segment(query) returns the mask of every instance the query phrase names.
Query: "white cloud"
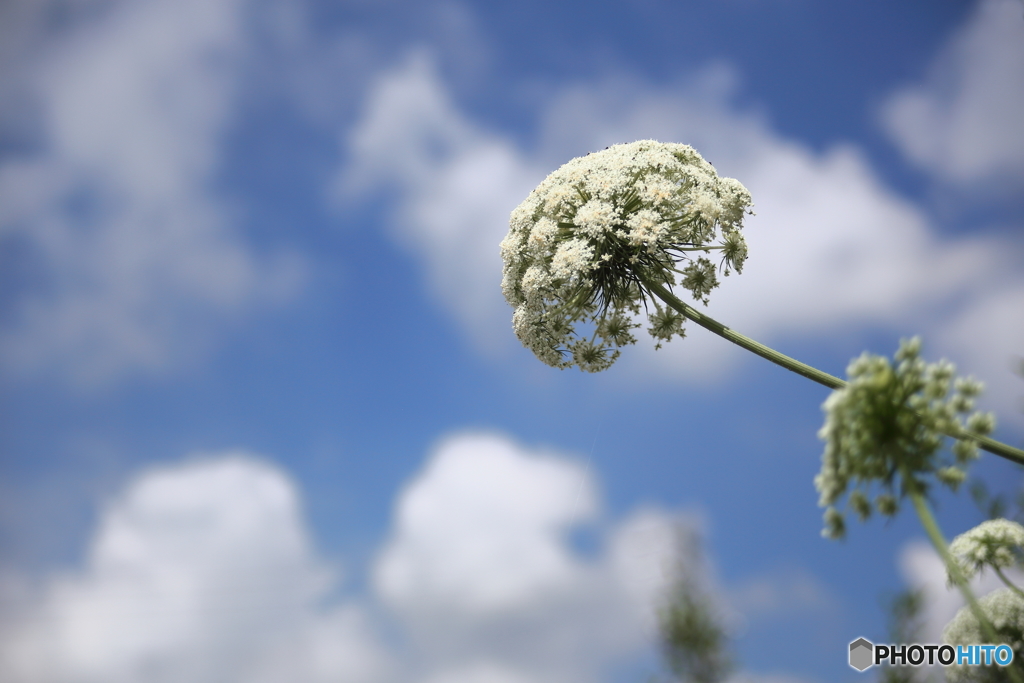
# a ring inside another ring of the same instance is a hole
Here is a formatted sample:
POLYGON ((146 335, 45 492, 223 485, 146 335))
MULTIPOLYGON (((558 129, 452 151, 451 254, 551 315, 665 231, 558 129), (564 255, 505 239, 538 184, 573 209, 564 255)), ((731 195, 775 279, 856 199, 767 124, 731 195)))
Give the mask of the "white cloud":
POLYGON ((579 464, 551 454, 530 453, 498 436, 470 435, 448 439, 398 498, 393 533, 381 552, 372 577, 375 591, 358 601, 330 599, 338 572, 318 557, 303 521, 299 493, 277 468, 239 451, 145 472, 106 507, 83 567, 50 579, 28 599, 24 584, 5 582, 4 600, 19 592, 18 608, 0 619, 0 677, 13 683, 215 681, 405 680, 458 683, 599 680, 610 664, 646 651, 653 642, 653 606, 676 559, 678 520, 657 512, 639 512, 606 530, 600 558, 585 560, 570 548, 566 534, 572 525, 597 519, 599 508, 593 481, 579 464), (369 610, 379 601, 396 616, 395 627, 410 645, 382 645, 369 610))
POLYGON ((757 674, 741 673, 730 678, 726 683, 808 683, 808 679, 799 678, 786 674, 757 674))
POLYGON ((593 516, 596 504, 592 482, 586 480, 583 470, 559 459, 526 456, 512 443, 483 435, 477 438, 461 437, 442 445, 427 467, 404 491, 396 509, 396 534, 383 554, 376 575, 379 590, 386 599, 403 607, 433 609, 429 602, 435 599, 444 611, 456 611, 472 617, 528 607, 527 600, 544 601, 546 592, 566 590, 581 569, 560 538, 572 524, 593 516))
POLYGON ((171 681, 274 681, 381 680, 386 668, 381 649, 373 639, 363 610, 354 604, 323 604, 337 572, 316 556, 303 521, 298 492, 279 470, 239 451, 151 471, 137 478, 104 512, 83 568, 47 582, 36 602, 16 619, 7 614, 0 643, 0 677, 13 683, 80 681, 141 683, 171 681))
POLYGON ((996 412, 1001 421, 1019 423, 1021 400, 1024 395, 1024 383, 1016 372, 1017 365, 1024 356, 1024 280, 1013 278, 1000 269, 990 289, 968 306, 964 306, 953 313, 947 323, 938 329, 935 338, 941 348, 958 360, 962 370, 971 372, 985 381, 987 388, 982 400, 1001 409, 996 412))
POLYGON ((456 669, 444 671, 428 677, 423 683, 531 683, 536 680, 520 672, 514 671, 492 662, 476 662, 456 669))
MULTIPOLYGON (((142 473, 105 507, 82 564, 35 584, 0 575, 0 679, 14 683, 310 682, 336 680, 448 683, 588 682, 607 679, 615 666, 652 660, 658 639, 655 611, 679 571, 695 580, 729 621, 731 607, 760 618, 792 608, 779 603, 797 600, 799 609, 817 609, 831 601, 814 579, 798 571, 790 583, 771 575, 728 594, 718 584, 713 566, 691 551, 702 525, 699 517, 640 509, 618 520, 604 520, 595 480, 582 463, 544 450, 530 450, 494 434, 462 434, 446 439, 396 497, 393 525, 370 569, 367 592, 339 597, 339 570, 318 554, 303 517, 300 491, 278 468, 243 451, 209 454, 142 473), (597 549, 586 554, 574 548, 569 533, 581 524, 596 531, 597 549)), ((740 676, 737 681, 791 680, 740 676)))
POLYGON ((956 183, 989 182, 1004 189, 1019 190, 1024 179, 1024 81, 1024 18, 1019 0, 983 0, 977 4, 969 21, 957 31, 935 61, 926 82, 897 91, 881 110, 885 127, 901 151, 914 163, 945 180, 956 183))
POLYGON ((547 453, 527 451, 504 438, 491 435, 461 435, 442 443, 420 474, 409 483, 397 501, 393 533, 378 558, 373 577, 377 593, 391 609, 402 617, 416 646, 413 666, 429 681, 591 681, 604 666, 649 647, 654 642, 653 609, 674 568, 678 550, 678 521, 660 512, 640 511, 603 532, 602 547, 596 558, 584 558, 567 546, 567 534, 574 524, 596 521, 599 510, 594 483, 582 465, 547 453))
POLYGON ((830 589, 819 579, 805 569, 797 567, 789 567, 749 578, 729 590, 729 600, 735 610, 747 619, 753 620, 763 616, 777 617, 782 614, 813 613, 838 614, 840 605, 830 589))
POLYGON ((132 370, 163 371, 193 356, 220 319, 287 296, 300 281, 302 268, 297 258, 280 252, 263 259, 240 239, 230 207, 217 198, 211 184, 220 162, 221 136, 231 115, 238 64, 245 46, 241 0, 191 1, 180 2, 114 3, 45 43, 24 69, 25 86, 39 106, 41 142, 32 153, 0 160, 0 236, 6 248, 21 248, 36 277, 10 304, 13 314, 0 333, 0 347, 9 370, 56 370, 84 383, 106 382, 132 370))
MULTIPOLYGON (((528 152, 473 123, 456 108, 427 56, 419 54, 380 76, 368 97, 363 116, 347 137, 350 158, 338 181, 343 195, 383 186, 398 193, 394 230, 424 260, 434 288, 473 338, 494 344, 514 344, 509 328, 510 311, 499 295, 500 267, 496 247, 507 230, 507 214, 545 174, 571 157, 618 142, 650 137, 691 143, 724 174, 741 179, 752 191, 757 215, 749 219, 747 233, 751 256, 743 275, 731 277, 713 294, 710 315, 768 344, 797 335, 814 338, 883 326, 905 336, 923 332, 929 355, 947 354, 987 380, 997 403, 1006 406, 1019 390, 1005 365, 1024 341, 1024 317, 1001 314, 1024 307, 1018 250, 1011 245, 971 238, 948 240, 935 235, 923 211, 885 186, 856 147, 839 144, 819 153, 772 130, 765 121, 730 104, 737 77, 728 67, 717 65, 678 87, 657 89, 629 80, 565 87, 546 107, 537 153, 528 152), (1001 335, 981 333, 999 325, 1001 335), (966 320, 977 326, 964 330, 966 320)), ((626 351, 623 362, 634 364, 632 376, 710 381, 737 367, 744 353, 691 324, 690 337, 655 354, 650 343, 626 351)))
POLYGON ((337 195, 350 202, 359 194, 383 186, 397 191, 400 197, 393 218, 395 236, 427 262, 432 287, 482 347, 492 349, 503 343, 510 329, 510 317, 500 293, 501 262, 497 246, 506 231, 509 213, 546 174, 525 160, 512 143, 480 129, 459 112, 451 102, 427 51, 416 51, 397 69, 382 74, 370 90, 361 120, 344 136, 350 159, 337 180, 337 195))

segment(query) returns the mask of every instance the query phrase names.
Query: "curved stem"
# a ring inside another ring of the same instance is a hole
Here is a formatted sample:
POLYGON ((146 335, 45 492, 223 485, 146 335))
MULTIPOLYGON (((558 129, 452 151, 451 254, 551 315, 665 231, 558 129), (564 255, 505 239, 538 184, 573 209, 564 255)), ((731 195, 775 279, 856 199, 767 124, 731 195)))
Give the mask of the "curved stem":
MULTIPOLYGON (((641 277, 643 286, 667 305, 689 320, 719 336, 773 363, 831 389, 839 389, 847 386, 845 381, 792 358, 735 331, 683 302, 662 284, 641 277)), ((959 430, 952 432, 945 432, 947 436, 959 439, 967 438, 976 441, 982 449, 1016 463, 1024 466, 1024 451, 986 436, 963 430, 959 430)))
POLYGON ((1003 582, 1006 586, 1016 593, 1021 597, 1024 597, 1024 591, 1023 591, 1009 580, 998 566, 992 566, 995 572, 1003 582))
POLYGON ((919 518, 930 540, 943 562, 951 579, 961 592, 972 611, 978 619, 987 637, 994 643, 996 635, 994 627, 981 609, 959 565, 950 554, 946 541, 923 495, 919 492, 913 491, 909 495, 919 518))
POLYGON ((668 305, 686 318, 737 345, 782 367, 832 389, 845 388, 845 381, 785 355, 729 328, 683 302, 662 285, 645 279, 642 284, 668 305))
MULTIPOLYGON (((947 543, 923 495, 917 491, 913 491, 909 493, 916 512, 929 538, 942 560, 954 582, 958 587, 981 626, 984 634, 990 643, 995 644, 999 643, 997 632, 989 619, 980 606, 960 568, 959 564, 954 560, 949 552, 947 543)), ((1005 668, 1010 678, 1016 683, 1024 683, 1019 668, 1010 666, 1005 668)))

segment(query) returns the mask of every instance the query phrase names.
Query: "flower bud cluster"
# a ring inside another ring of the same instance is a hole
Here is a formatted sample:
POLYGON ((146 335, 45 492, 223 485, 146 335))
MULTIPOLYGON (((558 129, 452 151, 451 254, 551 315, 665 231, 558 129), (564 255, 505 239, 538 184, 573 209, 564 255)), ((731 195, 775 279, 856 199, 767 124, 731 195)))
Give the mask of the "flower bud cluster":
MULTIPOLYGON (((1024 526, 1016 522, 1005 519, 995 519, 986 521, 955 538, 949 548, 950 553, 959 566, 964 577, 969 579, 986 567, 991 567, 998 570, 1018 564, 1024 551, 1024 526)), ((950 583, 954 582, 951 576, 950 583)))
POLYGON ((978 443, 970 435, 988 435, 996 426, 992 414, 975 412, 963 418, 974 410, 974 401, 984 386, 971 378, 954 378, 955 367, 945 360, 929 365, 919 357, 921 342, 918 337, 902 340, 893 365, 886 357, 864 354, 848 365, 848 386, 834 391, 822 406, 827 418, 818 436, 826 442, 820 473, 814 478, 821 506, 826 507, 824 537, 839 538, 845 534, 845 516, 833 506, 853 484, 857 488, 848 495, 848 505, 863 520, 875 510, 886 517, 897 513, 900 499, 909 493, 927 493, 929 475, 954 491, 965 479, 965 465, 978 457, 978 443), (946 434, 958 434, 952 449, 953 460, 938 458, 946 434), (873 484, 877 485, 874 500, 869 499, 873 484))
POLYGON ((741 271, 748 252, 740 230, 751 203, 749 192, 736 180, 719 177, 712 166, 690 146, 645 140, 616 146, 572 160, 548 176, 511 214, 509 232, 500 245, 504 264, 502 289, 507 302, 514 307, 513 326, 518 339, 545 363, 560 368, 575 366, 590 372, 604 370, 616 360, 621 346, 634 343, 640 306, 648 307, 649 332, 659 344, 683 333, 683 316, 665 308, 649 294, 647 283, 681 286, 706 305, 710 292, 718 286, 718 272, 741 271), (722 256, 717 266, 706 256, 714 250, 722 256), (577 331, 577 325, 587 326, 590 333, 577 331), (678 270, 680 260, 689 262, 678 270))

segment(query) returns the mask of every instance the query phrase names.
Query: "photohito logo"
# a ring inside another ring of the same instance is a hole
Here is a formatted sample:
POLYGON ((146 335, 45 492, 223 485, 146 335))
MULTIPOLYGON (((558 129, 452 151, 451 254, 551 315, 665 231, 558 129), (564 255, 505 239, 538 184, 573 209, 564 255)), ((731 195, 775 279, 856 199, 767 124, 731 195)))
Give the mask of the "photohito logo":
POLYGON ((1005 644, 944 645, 900 644, 874 644, 864 638, 859 638, 849 644, 849 663, 852 668, 862 672, 874 665, 882 664, 919 666, 923 664, 949 666, 954 664, 975 666, 990 665, 1007 666, 1013 661, 1014 653, 1010 646, 1005 644))

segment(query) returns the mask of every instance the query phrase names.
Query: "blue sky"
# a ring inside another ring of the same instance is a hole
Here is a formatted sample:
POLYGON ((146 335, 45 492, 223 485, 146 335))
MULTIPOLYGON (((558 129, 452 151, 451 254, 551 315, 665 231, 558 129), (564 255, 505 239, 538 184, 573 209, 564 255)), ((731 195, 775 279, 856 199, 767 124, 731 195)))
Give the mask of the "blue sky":
MULTIPOLYGON (((822 540, 815 489, 824 390, 698 330, 656 352, 642 341, 600 376, 550 369, 517 344, 498 285, 507 215, 542 178, 570 158, 643 137, 687 143, 752 191, 756 215, 747 220, 748 265, 712 295, 709 314, 743 332, 836 375, 863 350, 891 355, 901 337, 923 334, 927 358, 947 357, 988 384, 984 405, 999 415, 998 438, 1024 442, 1023 381, 1010 370, 1024 352, 1024 128, 1024 7, 1016 0, 813 3, 799 0, 472 3, 80 0, 7 4, 0 11, 0 402, 0 671, 11 681, 407 681, 411 682, 640 681, 659 671, 651 614, 688 538, 704 538, 705 563, 681 562, 715 598, 734 638, 742 680, 766 683, 861 680, 844 662, 850 640, 886 638, 881 598, 910 584, 929 590, 932 639, 957 608, 912 516, 854 526, 843 544, 822 540)), ((950 536, 981 520, 967 495, 938 497, 938 516, 950 536)), ((1019 472, 986 455, 972 470, 994 490, 1015 494, 1019 472)))

